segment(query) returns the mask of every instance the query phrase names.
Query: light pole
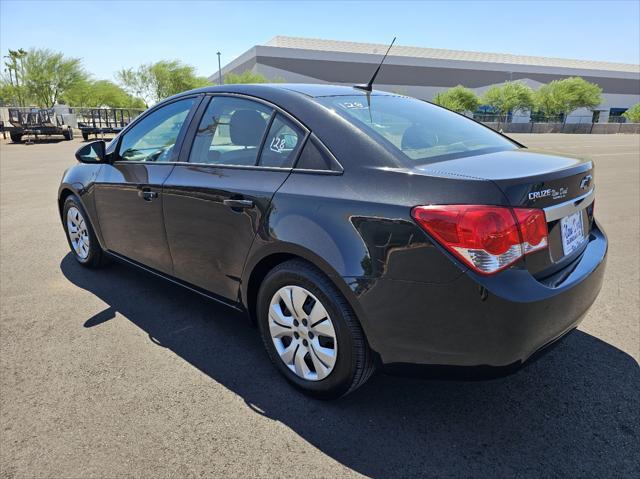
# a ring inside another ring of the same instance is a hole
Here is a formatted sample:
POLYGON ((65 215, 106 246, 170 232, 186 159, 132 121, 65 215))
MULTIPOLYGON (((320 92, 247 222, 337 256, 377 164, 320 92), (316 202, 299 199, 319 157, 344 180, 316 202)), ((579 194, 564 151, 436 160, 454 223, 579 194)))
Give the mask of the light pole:
POLYGON ((219 85, 222 85, 221 66, 221 52, 218 51, 217 54, 218 58, 219 72, 219 77, 218 81, 219 85))

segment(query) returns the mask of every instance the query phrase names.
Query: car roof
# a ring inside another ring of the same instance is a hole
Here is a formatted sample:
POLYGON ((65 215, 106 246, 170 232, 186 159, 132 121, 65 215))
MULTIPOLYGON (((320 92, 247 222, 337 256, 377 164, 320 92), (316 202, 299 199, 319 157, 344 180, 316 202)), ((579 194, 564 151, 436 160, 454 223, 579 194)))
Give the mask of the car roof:
MULTIPOLYGON (((367 92, 350 85, 351 86, 328 84, 274 84, 274 86, 298 92, 311 97, 336 96, 365 96, 367 92)), ((376 90, 369 93, 373 95, 390 95, 390 93, 376 90)))
POLYGON ((395 152, 388 150, 371 137, 364 134, 353 125, 345 120, 340 121, 333 111, 314 99, 322 97, 355 96, 364 98, 368 95, 381 96, 394 96, 393 93, 378 91, 368 92, 349 86, 326 84, 295 84, 278 83, 274 84, 232 84, 206 87, 181 93, 166 99, 156 105, 152 109, 160 107, 164 104, 189 96, 204 94, 234 94, 261 99, 273 104, 293 117, 315 135, 331 153, 342 161, 353 156, 353 151, 361 151, 361 157, 374 158, 377 163, 384 166, 400 164, 394 157, 395 152))
MULTIPOLYGON (((180 96, 196 92, 203 93, 235 93, 253 95, 261 93, 265 94, 278 92, 283 93, 301 94, 305 96, 313 98, 331 96, 364 96, 368 93, 353 86, 327 84, 303 84, 281 83, 262 83, 258 84, 231 84, 206 87, 182 93, 175 96, 180 96)), ((394 95, 385 91, 373 90, 369 95, 394 95)))

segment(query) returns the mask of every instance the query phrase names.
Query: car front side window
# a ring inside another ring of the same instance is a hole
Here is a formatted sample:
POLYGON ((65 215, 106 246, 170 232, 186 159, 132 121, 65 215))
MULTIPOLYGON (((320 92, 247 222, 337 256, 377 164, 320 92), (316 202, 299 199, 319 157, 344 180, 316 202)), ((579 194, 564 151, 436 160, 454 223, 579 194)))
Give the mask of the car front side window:
POLYGON ((142 162, 165 162, 173 160, 174 152, 174 147, 182 127, 195 101, 195 97, 179 100, 162 107, 147 116, 125 133, 120 144, 118 159, 123 161, 142 162))

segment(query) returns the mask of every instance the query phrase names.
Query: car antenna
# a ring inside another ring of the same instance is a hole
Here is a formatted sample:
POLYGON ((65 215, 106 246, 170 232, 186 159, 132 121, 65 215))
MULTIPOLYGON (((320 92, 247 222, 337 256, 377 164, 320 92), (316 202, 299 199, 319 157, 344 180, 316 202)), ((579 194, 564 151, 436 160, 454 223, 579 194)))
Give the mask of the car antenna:
POLYGON ((360 89, 371 93, 373 84, 384 62, 391 48, 395 42, 396 37, 394 37, 379 65, 375 71, 373 75, 367 84, 355 85, 354 84, 354 88, 360 89))

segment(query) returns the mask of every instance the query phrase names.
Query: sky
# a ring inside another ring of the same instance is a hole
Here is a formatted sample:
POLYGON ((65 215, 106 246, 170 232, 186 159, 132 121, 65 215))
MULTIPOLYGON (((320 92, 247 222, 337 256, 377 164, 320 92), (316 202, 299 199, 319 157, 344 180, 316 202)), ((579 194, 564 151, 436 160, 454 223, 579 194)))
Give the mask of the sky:
POLYGON ((284 35, 365 42, 388 43, 395 35, 400 45, 609 61, 640 64, 640 0, 616 1, 497 1, 397 2, 387 1, 365 2, 342 2, 264 1, 258 2, 166 1, 34 1, 0 0, 0 54, 6 55, 8 49, 48 48, 72 57, 82 58, 84 67, 97 79, 113 79, 117 70, 163 59, 177 59, 196 67, 198 74, 208 76, 217 71, 217 51, 221 52, 223 66, 256 44, 264 44, 275 35, 284 35))

